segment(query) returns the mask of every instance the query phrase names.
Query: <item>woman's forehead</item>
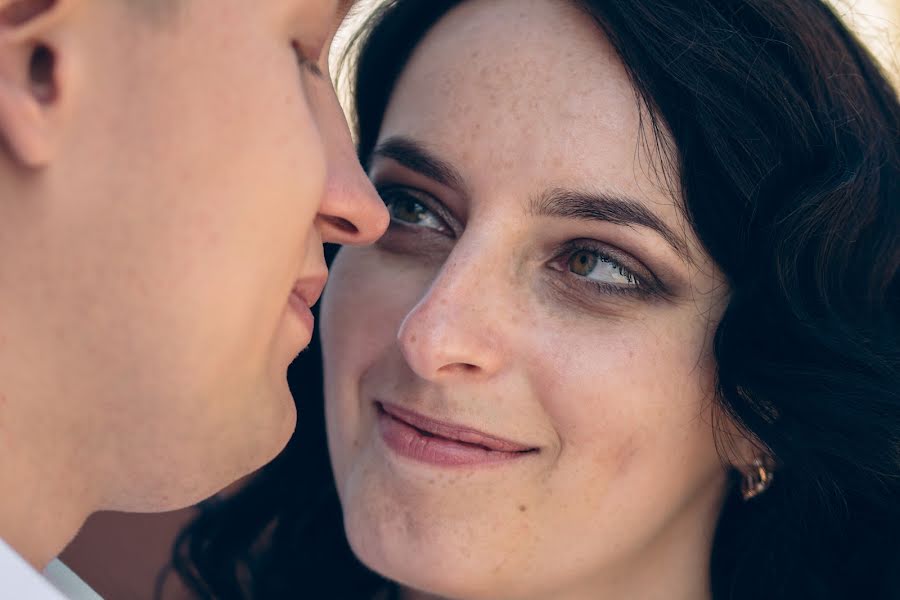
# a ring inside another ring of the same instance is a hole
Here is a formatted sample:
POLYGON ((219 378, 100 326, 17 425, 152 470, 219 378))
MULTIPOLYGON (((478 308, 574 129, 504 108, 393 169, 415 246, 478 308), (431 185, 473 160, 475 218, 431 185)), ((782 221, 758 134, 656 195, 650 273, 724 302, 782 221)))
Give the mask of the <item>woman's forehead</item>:
POLYGON ((648 122, 625 68, 595 22, 571 3, 560 0, 499 0, 495 2, 466 2, 444 17, 418 46, 393 92, 381 130, 381 141, 399 135, 425 144, 458 169, 472 189, 495 190, 500 186, 525 198, 541 188, 567 187, 602 188, 649 201, 665 220, 675 222, 679 217, 672 190, 663 184, 676 178, 662 176, 670 165, 657 153, 652 131, 641 129, 648 122))
POLYGON ((417 47, 399 80, 384 122, 389 125, 398 114, 408 115, 412 107, 430 128, 445 121, 447 131, 458 131, 453 122, 529 125, 523 132, 544 136, 550 126, 560 133, 588 126, 598 126, 618 136, 635 131, 638 123, 638 103, 624 67, 597 27, 588 16, 565 2, 550 0, 500 0, 496 2, 467 2, 450 12, 431 30, 417 47))

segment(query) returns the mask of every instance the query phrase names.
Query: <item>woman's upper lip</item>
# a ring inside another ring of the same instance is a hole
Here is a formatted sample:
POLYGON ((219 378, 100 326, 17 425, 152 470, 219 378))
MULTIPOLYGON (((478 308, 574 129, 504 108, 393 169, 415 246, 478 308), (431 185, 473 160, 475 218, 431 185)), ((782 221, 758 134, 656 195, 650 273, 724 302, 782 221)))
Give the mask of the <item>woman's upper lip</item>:
POLYGON ((392 417, 428 434, 447 439, 480 446, 490 450, 504 452, 529 452, 537 450, 537 447, 501 438, 469 427, 441 421, 398 406, 378 400, 376 403, 379 408, 392 417))

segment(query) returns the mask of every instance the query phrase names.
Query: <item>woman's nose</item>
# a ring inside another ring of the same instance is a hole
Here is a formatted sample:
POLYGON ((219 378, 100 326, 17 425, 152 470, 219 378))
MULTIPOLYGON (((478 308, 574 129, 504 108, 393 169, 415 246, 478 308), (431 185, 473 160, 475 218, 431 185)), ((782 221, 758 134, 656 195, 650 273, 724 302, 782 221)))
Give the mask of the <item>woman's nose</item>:
POLYGON ((421 378, 435 382, 459 378, 489 378, 501 369, 503 361, 503 340, 500 332, 505 317, 500 308, 503 302, 493 302, 476 274, 452 270, 442 273, 419 303, 407 314, 398 331, 398 341, 402 354, 412 370, 421 378))

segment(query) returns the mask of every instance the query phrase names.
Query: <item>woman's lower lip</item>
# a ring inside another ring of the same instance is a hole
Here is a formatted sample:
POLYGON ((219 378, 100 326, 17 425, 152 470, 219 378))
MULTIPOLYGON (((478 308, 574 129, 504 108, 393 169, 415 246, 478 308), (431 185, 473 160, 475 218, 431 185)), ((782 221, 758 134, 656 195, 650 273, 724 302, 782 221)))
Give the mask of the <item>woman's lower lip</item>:
POLYGON ((311 333, 314 327, 314 317, 306 302, 295 293, 292 293, 289 299, 289 303, 294 312, 305 326, 310 333, 311 333))
POLYGON ((379 409, 378 414, 378 423, 381 436, 387 447, 402 456, 420 462, 447 467, 489 465, 507 462, 526 456, 530 452, 509 452, 492 450, 427 434, 379 409))

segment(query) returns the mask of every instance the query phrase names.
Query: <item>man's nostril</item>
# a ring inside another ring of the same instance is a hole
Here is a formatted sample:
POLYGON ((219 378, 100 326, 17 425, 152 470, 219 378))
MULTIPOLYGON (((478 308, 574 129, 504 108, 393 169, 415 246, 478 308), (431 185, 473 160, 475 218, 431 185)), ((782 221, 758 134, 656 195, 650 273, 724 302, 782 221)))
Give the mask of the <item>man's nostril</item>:
POLYGON ((450 374, 474 374, 481 370, 477 365, 463 362, 456 362, 441 366, 438 370, 439 373, 450 374))
POLYGON ((43 0, 30 2, 22 1, 6 3, 0 12, 0 23, 5 26, 11 28, 22 26, 30 21, 39 15, 46 13, 54 6, 57 0, 43 0))
POLYGON ((328 216, 323 216, 322 219, 334 227, 338 229, 343 233, 354 235, 359 233, 359 229, 354 224, 348 220, 340 217, 328 216))

